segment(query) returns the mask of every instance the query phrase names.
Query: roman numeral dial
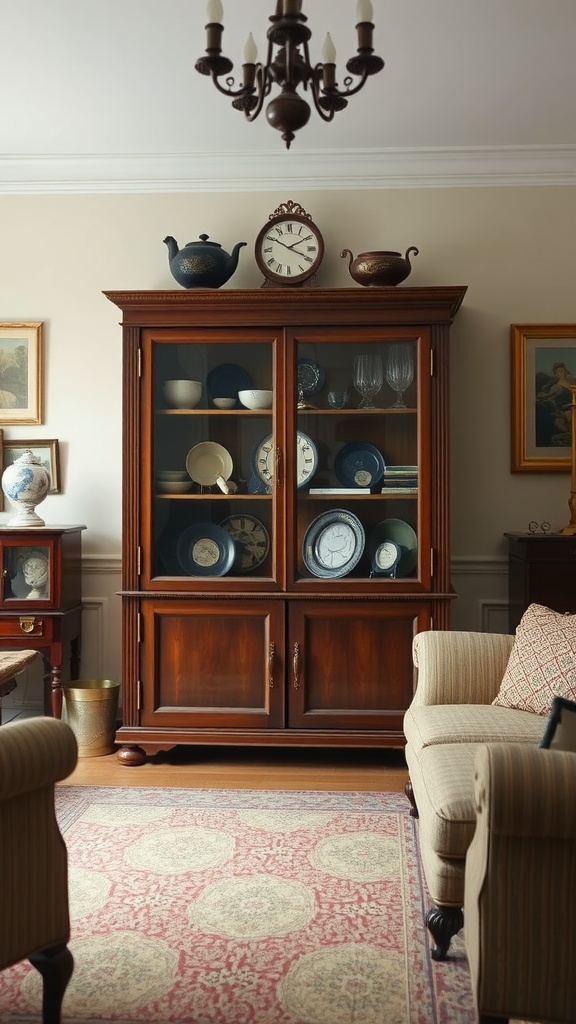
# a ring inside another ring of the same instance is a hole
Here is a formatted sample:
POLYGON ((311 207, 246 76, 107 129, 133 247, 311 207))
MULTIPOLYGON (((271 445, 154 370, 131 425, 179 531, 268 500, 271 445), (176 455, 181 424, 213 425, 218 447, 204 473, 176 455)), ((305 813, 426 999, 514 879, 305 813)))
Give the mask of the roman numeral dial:
POLYGON ((261 230, 255 243, 255 259, 264 276, 266 284, 275 284, 280 286, 304 284, 315 275, 322 261, 324 253, 324 243, 320 231, 305 212, 291 212, 303 210, 298 204, 289 203, 283 205, 261 230))

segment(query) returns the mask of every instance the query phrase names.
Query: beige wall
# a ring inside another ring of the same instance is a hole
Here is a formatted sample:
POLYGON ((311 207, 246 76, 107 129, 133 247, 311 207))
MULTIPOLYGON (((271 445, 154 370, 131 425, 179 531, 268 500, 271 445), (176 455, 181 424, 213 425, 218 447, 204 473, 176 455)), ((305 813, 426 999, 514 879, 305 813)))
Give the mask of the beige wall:
MULTIPOLYGON (((48 523, 86 523, 84 550, 95 566, 119 558, 121 538, 121 340, 118 309, 101 295, 104 289, 160 289, 177 287, 169 272, 164 236, 172 233, 181 245, 205 232, 228 249, 238 240, 246 241, 237 271, 227 287, 259 287, 260 279, 253 257, 253 242, 259 229, 276 206, 290 198, 303 204, 325 234, 326 254, 319 283, 325 287, 353 285, 340 249, 405 248, 412 244, 420 248, 409 283, 414 286, 467 284, 469 289, 453 329, 452 392, 453 555, 457 563, 501 559, 505 553, 504 530, 526 530, 529 520, 549 520, 555 530, 568 522, 569 474, 510 474, 510 323, 576 322, 576 187, 533 187, 427 189, 254 193, 0 196, 0 318, 3 322, 38 319, 45 322, 45 417, 42 427, 6 427, 5 437, 59 438, 61 449, 64 494, 47 498, 40 509, 48 523)), ((116 654, 112 666, 100 663, 101 672, 118 671, 116 654)))

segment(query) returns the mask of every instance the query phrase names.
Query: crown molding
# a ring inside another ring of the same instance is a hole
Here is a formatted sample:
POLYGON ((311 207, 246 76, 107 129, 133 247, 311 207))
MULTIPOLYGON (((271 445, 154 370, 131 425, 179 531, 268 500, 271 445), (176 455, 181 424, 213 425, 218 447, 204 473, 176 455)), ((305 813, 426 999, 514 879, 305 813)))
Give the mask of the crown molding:
POLYGON ((337 151, 244 153, 228 154, 224 153, 46 156, 0 156, 0 194, 61 194, 224 192, 276 191, 294 187, 296 181, 300 190, 374 190, 381 189, 576 185, 576 145, 563 146, 458 147, 337 151))

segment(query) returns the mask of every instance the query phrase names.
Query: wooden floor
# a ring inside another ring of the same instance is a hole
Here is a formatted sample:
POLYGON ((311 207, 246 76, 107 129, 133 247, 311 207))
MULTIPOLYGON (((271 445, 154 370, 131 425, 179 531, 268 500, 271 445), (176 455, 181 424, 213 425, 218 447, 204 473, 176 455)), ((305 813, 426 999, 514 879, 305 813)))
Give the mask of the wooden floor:
POLYGON ((76 768, 63 784, 102 786, 277 790, 368 791, 402 792, 408 775, 402 750, 322 750, 238 748, 212 747, 180 747, 171 752, 159 754, 149 758, 146 764, 138 767, 128 767, 119 763, 115 754, 80 758, 76 768))

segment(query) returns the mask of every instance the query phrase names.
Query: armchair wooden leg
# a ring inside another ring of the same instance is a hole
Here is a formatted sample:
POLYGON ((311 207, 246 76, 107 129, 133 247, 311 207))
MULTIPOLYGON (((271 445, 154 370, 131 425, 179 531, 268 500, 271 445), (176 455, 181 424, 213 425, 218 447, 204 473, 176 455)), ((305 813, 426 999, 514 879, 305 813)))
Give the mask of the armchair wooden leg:
POLYGON ((404 785, 404 791, 411 805, 410 814, 413 817, 417 819, 419 817, 412 786, 410 780, 404 785))
POLYGON ((29 956, 29 961, 41 974, 43 981, 42 1024, 60 1024, 62 1003, 66 989, 74 969, 74 961, 71 953, 67 946, 59 945, 29 956))
POLYGON ((440 961, 446 958, 452 937, 458 933, 463 927, 463 912, 460 908, 441 907, 435 906, 428 913, 426 917, 426 924, 435 943, 432 949, 431 954, 433 960, 440 961))

